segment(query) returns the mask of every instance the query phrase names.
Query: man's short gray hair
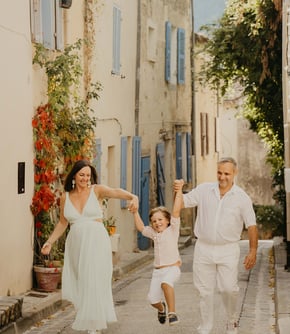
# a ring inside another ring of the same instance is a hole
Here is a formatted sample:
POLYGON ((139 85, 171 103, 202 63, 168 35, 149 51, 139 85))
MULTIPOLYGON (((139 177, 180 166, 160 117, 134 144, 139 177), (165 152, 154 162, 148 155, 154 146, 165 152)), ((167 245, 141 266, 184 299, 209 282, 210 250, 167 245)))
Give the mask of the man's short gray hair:
POLYGON ((237 163, 235 159, 231 157, 225 157, 221 158, 218 162, 218 164, 228 163, 226 162, 232 163, 235 169, 237 168, 237 163))

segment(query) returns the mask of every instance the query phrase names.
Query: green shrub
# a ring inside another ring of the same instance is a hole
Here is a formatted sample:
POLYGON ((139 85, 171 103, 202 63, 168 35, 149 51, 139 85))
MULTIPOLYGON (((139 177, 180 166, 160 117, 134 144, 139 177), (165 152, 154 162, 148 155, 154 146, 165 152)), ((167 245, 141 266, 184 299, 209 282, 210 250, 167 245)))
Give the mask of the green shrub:
POLYGON ((277 236, 283 236, 285 231, 285 223, 284 212, 282 207, 278 205, 254 205, 254 209, 256 214, 256 219, 258 227, 264 232, 271 232, 272 237, 277 236))

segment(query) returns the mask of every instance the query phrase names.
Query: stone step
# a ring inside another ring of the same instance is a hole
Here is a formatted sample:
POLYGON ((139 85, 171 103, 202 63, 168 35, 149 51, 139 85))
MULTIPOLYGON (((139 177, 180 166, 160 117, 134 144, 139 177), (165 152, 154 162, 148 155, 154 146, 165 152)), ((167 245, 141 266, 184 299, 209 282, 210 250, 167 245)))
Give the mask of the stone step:
POLYGON ((3 328, 4 328, 18 319, 22 317, 22 311, 23 299, 22 297, 12 296, 0 296, 0 333, 3 328))

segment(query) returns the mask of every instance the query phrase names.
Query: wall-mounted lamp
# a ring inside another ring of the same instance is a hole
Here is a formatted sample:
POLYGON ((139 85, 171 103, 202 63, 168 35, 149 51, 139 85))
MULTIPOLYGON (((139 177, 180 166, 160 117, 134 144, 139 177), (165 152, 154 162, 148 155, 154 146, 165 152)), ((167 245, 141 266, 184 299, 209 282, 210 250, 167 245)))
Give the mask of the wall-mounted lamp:
POLYGON ((60 3, 60 7, 63 8, 69 9, 70 8, 72 4, 72 0, 61 0, 60 3))

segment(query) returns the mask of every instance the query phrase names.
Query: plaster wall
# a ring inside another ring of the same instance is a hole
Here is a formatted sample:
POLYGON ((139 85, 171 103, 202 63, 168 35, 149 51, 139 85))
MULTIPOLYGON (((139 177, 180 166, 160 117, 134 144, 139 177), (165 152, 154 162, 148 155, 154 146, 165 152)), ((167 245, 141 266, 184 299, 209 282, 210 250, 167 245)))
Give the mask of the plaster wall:
POLYGON ((33 236, 33 220, 30 210, 30 205, 33 192, 33 156, 31 120, 33 115, 32 88, 32 73, 31 69, 32 55, 29 20, 30 10, 28 1, 18 1, 16 7, 14 2, 3 0, 0 5, 0 25, 1 57, 0 69, 1 73, 0 84, 1 97, 0 102, 0 149, 2 160, 0 169, 1 177, 0 210, 0 295, 14 295, 30 289, 32 277, 33 236), (25 188, 24 193, 18 194, 18 162, 25 162, 25 188))
POLYGON ((250 129, 248 121, 238 116, 241 108, 242 108, 242 99, 236 100, 233 104, 232 100, 224 100, 224 108, 220 118, 221 144, 221 156, 233 156, 237 161, 239 171, 235 182, 247 192, 255 204, 266 205, 275 204, 272 198, 273 194, 271 187, 272 180, 271 177, 271 169, 270 165, 266 163, 267 146, 259 139, 257 134, 250 129))
POLYGON ((217 97, 216 91, 211 90, 209 86, 199 79, 199 74, 205 61, 204 54, 199 52, 203 45, 196 41, 195 50, 195 92, 194 132, 195 136, 195 158, 196 180, 196 185, 205 182, 209 182, 216 181, 216 165, 218 157, 218 150, 217 139, 220 134, 218 130, 217 121, 220 111, 221 105, 217 97), (202 134, 201 133, 201 113, 206 113, 208 118, 207 127, 208 149, 207 154, 202 154, 201 141, 202 134))
POLYGON ((176 176, 175 173, 175 136, 176 132, 191 132, 191 70, 190 57, 191 35, 192 24, 190 19, 191 15, 191 11, 190 0, 177 1, 170 0, 168 1, 152 0, 150 1, 141 1, 141 17, 140 62, 140 83, 138 128, 139 134, 142 138, 142 155, 149 155, 151 162, 151 180, 150 184, 151 196, 151 207, 156 205, 156 160, 155 155, 156 149, 156 145, 164 140, 165 146, 165 161, 164 165, 165 181, 165 199, 166 205, 170 208, 172 204, 172 182, 176 176), (177 29, 182 27, 185 31, 185 84, 177 84, 176 53, 177 41, 177 29), (166 82, 165 77, 165 25, 168 20, 171 24, 171 77, 170 82, 166 82), (164 138, 161 133, 165 134, 164 138))

